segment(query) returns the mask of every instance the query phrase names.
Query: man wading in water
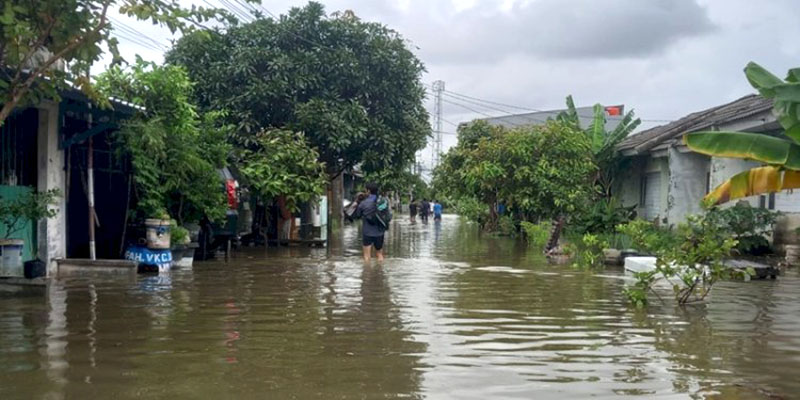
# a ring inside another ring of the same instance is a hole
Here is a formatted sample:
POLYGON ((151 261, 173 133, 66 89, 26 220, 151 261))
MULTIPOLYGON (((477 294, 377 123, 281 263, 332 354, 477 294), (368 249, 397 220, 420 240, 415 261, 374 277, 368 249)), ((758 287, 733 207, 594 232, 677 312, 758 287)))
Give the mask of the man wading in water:
POLYGON ((363 258, 366 263, 370 262, 372 249, 374 247, 376 251, 376 258, 381 263, 384 259, 383 251, 384 239, 384 235, 391 217, 391 212, 388 206, 388 202, 385 198, 378 195, 378 186, 374 183, 368 183, 366 186, 368 193, 367 197, 359 203, 355 212, 355 217, 363 220, 362 232, 363 258))

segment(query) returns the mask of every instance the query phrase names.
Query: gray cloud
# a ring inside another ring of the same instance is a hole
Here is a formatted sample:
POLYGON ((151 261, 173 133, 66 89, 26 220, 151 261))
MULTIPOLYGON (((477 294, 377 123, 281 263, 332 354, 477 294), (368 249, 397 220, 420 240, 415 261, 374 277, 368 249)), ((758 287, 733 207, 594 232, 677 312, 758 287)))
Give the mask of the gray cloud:
POLYGON ((584 59, 637 58, 661 53, 680 40, 707 34, 716 28, 709 18, 707 11, 693 0, 660 0, 650 1, 628 0, 577 0, 573 1, 553 0, 541 0, 521 4, 517 3, 507 10, 498 9, 496 1, 481 1, 474 7, 461 11, 442 9, 441 3, 412 2, 412 12, 394 21, 403 27, 402 32, 420 46, 424 58, 433 62, 452 62, 465 63, 490 62, 516 54, 563 59, 584 59))

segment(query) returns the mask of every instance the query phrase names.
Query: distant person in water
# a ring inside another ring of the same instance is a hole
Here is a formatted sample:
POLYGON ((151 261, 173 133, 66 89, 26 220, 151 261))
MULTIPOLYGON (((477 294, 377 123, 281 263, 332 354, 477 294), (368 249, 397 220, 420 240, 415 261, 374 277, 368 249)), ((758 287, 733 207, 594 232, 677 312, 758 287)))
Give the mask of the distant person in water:
POLYGON ((379 201, 379 193, 377 184, 373 183, 369 183, 365 186, 368 192, 366 196, 357 206, 355 213, 355 218, 361 218, 363 222, 362 229, 362 236, 363 258, 366 263, 371 261, 372 247, 376 252, 376 257, 379 262, 384 260, 383 248, 384 244, 384 235, 387 228, 381 222, 377 220, 379 201))
POLYGON ((420 204, 420 212, 419 214, 423 223, 427 223, 429 218, 430 210, 430 203, 426 200, 428 199, 423 198, 422 202, 420 204))
POLYGON ((415 224, 416 220, 416 216, 418 212, 418 205, 415 199, 412 199, 409 205, 410 222, 415 224))
POLYGON ((433 207, 434 220, 437 221, 441 221, 442 217, 442 211, 443 207, 442 206, 438 201, 439 200, 434 200, 433 207))

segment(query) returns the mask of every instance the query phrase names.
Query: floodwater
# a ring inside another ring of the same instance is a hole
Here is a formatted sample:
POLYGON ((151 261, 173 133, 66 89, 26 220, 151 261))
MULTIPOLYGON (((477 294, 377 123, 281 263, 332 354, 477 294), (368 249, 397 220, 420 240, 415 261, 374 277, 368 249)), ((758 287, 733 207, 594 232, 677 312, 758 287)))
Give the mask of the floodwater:
POLYGON ((396 222, 386 243, 390 258, 382 265, 364 266, 359 258, 358 228, 348 226, 329 252, 324 249, 249 249, 239 252, 233 261, 197 263, 192 270, 174 271, 168 276, 79 276, 62 278, 40 293, 13 295, 0 293, 0 399, 259 398, 335 399, 418 398, 446 399, 533 398, 549 399, 618 398, 799 398, 800 389, 800 275, 794 270, 774 281, 720 283, 708 304, 684 309, 661 304, 642 312, 628 308, 621 292, 626 281, 617 267, 594 272, 547 264, 537 255, 511 239, 480 236, 474 226, 447 215, 441 224, 410 225, 404 220, 396 222))

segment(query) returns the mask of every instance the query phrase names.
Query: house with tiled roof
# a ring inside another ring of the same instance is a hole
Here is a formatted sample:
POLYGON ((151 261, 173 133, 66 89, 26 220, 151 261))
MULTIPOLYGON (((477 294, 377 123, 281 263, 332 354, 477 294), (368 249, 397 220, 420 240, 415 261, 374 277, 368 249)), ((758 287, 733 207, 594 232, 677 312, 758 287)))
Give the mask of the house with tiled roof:
MULTIPOLYGON (((683 144, 683 137, 686 133, 701 131, 740 131, 782 136, 783 130, 772 112, 772 100, 756 95, 748 95, 734 101, 690 114, 675 121, 640 132, 625 139, 618 147, 629 163, 616 180, 616 193, 626 206, 636 206, 639 217, 671 225, 682 222, 688 215, 702 213, 701 200, 711 190, 735 174, 761 164, 747 160, 712 157, 693 152, 683 144)), ((751 205, 791 213, 800 212, 800 193, 781 192, 747 198, 751 205)))

